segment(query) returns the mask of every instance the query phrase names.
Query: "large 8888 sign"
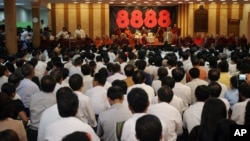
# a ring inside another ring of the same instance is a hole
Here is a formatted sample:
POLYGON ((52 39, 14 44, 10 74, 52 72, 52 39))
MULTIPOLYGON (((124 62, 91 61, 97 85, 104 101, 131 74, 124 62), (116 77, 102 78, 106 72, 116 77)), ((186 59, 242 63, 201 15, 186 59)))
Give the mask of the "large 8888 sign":
POLYGON ((159 13, 156 13, 156 11, 152 9, 151 10, 147 10, 144 14, 144 17, 143 14, 140 10, 133 10, 130 15, 130 17, 128 11, 124 10, 120 10, 117 12, 116 23, 117 24, 119 28, 125 28, 129 26, 129 24, 134 28, 139 28, 143 26, 143 24, 148 28, 152 28, 158 25, 161 27, 165 28, 169 26, 171 22, 170 13, 168 10, 160 10, 159 13), (130 19, 128 18, 131 17, 130 19))

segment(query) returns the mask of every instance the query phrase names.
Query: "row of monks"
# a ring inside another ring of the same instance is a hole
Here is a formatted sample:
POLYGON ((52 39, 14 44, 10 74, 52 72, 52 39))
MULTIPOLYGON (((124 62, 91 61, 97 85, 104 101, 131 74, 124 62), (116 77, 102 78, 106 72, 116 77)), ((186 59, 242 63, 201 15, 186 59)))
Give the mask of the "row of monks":
MULTIPOLYGON (((180 29, 175 26, 172 29, 170 28, 165 29, 160 27, 158 28, 157 32, 156 32, 152 34, 154 38, 154 43, 162 43, 162 45, 166 42, 165 40, 164 33, 167 33, 168 39, 170 34, 172 36, 171 40, 167 40, 167 44, 188 47, 195 45, 201 47, 210 48, 208 47, 215 46, 213 47, 218 46, 224 47, 229 46, 237 47, 235 46, 243 46, 247 45, 248 42, 244 34, 240 37, 235 36, 233 33, 227 36, 223 35, 217 35, 215 36, 207 34, 202 36, 198 34, 194 37, 189 36, 183 37, 180 36, 180 29)), ((61 44, 62 47, 81 47, 94 45, 98 47, 105 45, 105 46, 113 44, 121 47, 125 44, 129 45, 133 47, 138 44, 144 46, 144 45, 148 45, 148 38, 150 33, 149 30, 148 30, 143 27, 140 31, 138 30, 134 33, 131 32, 129 28, 128 28, 121 30, 120 28, 118 33, 116 29, 115 31, 116 32, 109 37, 108 35, 97 36, 94 38, 92 38, 87 35, 83 38, 69 39, 62 38, 56 39, 56 42, 61 44)), ((41 43, 41 47, 43 47, 47 46, 52 42, 46 42, 42 41, 41 43)))

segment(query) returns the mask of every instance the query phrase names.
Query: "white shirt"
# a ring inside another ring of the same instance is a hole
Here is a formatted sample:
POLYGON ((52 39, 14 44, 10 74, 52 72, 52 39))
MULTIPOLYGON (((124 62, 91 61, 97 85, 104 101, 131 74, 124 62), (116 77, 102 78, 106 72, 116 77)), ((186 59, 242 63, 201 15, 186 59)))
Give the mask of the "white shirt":
POLYGON ((124 69, 127 64, 127 62, 122 62, 120 65, 122 74, 126 75, 125 74, 125 73, 124 69))
POLYGON ((60 38, 63 34, 64 38, 69 38, 69 35, 67 31, 59 31, 57 35, 56 34, 56 38, 60 38))
POLYGON ((40 90, 38 86, 32 81, 30 79, 24 78, 20 83, 20 84, 17 88, 17 92, 21 98, 22 101, 25 107, 25 108, 29 108, 30 106, 30 100, 32 95, 36 93, 40 92, 40 90))
MULTIPOLYGON (((186 107, 182 99, 174 95, 170 103, 169 104, 177 109, 180 113, 182 115, 184 110, 185 110, 189 107, 186 107)), ((155 104, 159 103, 158 100, 158 96, 155 96, 153 99, 151 104, 155 104)))
POLYGON ((1 89, 3 84, 8 82, 8 77, 4 75, 1 77, 0 78, 0 89, 1 89))
POLYGON ((64 86, 60 85, 62 84, 56 83, 56 85, 53 92, 56 96, 57 91, 62 87, 64 86))
POLYGON ((125 75, 118 73, 114 73, 114 74, 108 77, 107 80, 108 82, 112 84, 113 81, 116 80, 123 80, 127 78, 125 75))
POLYGON ((201 116, 204 104, 204 102, 197 102, 191 105, 190 106, 184 113, 183 116, 183 127, 188 129, 189 134, 193 128, 194 127, 198 125, 200 125, 201 116))
POLYGON ((91 134, 92 141, 98 141, 100 140, 98 136, 96 135, 94 131, 88 124, 84 123, 78 119, 74 117, 68 117, 66 118, 62 118, 51 124, 46 128, 45 136, 45 140, 48 141, 61 141, 63 137, 72 133, 76 131, 80 131, 89 133, 90 134, 91 134))
POLYGON ((88 90, 92 88, 93 88, 93 83, 92 85, 93 81, 93 77, 90 76, 92 75, 83 75, 83 93, 84 93, 88 90))
POLYGON ((53 123, 62 118, 60 117, 62 116, 60 116, 58 111, 57 104, 54 105, 46 109, 42 114, 42 116, 41 116, 39 125, 38 130, 38 137, 37 141, 44 141, 45 133, 48 126, 53 123))
POLYGON ((81 67, 79 66, 72 66, 69 70, 69 77, 73 75, 74 74, 80 74, 82 77, 81 67))
POLYGON ((162 82, 159 80, 153 80, 152 85, 153 88, 156 94, 157 94, 158 89, 162 87, 162 82))
POLYGON ((218 81, 217 81, 220 85, 222 89, 221 92, 220 96, 218 96, 224 98, 225 93, 228 91, 228 87, 224 84, 218 81))
POLYGON ((95 116, 92 105, 91 105, 89 97, 85 95, 79 91, 74 91, 74 92, 77 96, 79 101, 79 105, 78 110, 76 117, 77 117, 82 121, 88 124, 93 127, 96 127, 97 126, 97 122, 96 121, 95 116))
POLYGON ((147 93, 149 100, 150 104, 151 103, 153 98, 155 95, 154 89, 150 86, 145 84, 146 83, 141 83, 143 84, 135 84, 129 87, 128 87, 127 91, 127 95, 133 88, 143 88, 141 89, 145 90, 146 94, 147 93))
POLYGON ((107 91, 104 87, 100 86, 96 86, 92 88, 88 90, 87 90, 85 94, 89 97, 95 113, 97 115, 102 112, 108 109, 109 105, 107 98, 107 91))
POLYGON ((248 102, 250 99, 250 98, 246 99, 245 101, 236 103, 232 108, 232 112, 231 119, 235 121, 238 125, 244 125, 245 119, 245 112, 246 106, 248 102))
POLYGON ((167 138, 168 136, 168 141, 176 141, 177 139, 177 135, 181 135, 182 133, 182 117, 178 110, 176 108, 165 102, 160 102, 159 104, 155 104, 150 106, 148 109, 148 114, 152 114, 156 116, 166 123, 168 130, 167 134, 168 132, 167 138))
POLYGON ((38 128, 41 116, 44 110, 45 110, 56 103, 56 98, 54 94, 52 93, 46 93, 42 91, 31 96, 30 109, 30 125, 33 127, 38 128))
POLYGON ((35 77, 36 75, 39 79, 40 81, 41 79, 44 75, 45 70, 46 71, 47 64, 46 63, 42 61, 38 61, 38 63, 35 67, 35 77))
MULTIPOLYGON (((139 141, 136 138, 135 124, 136 124, 137 119, 138 119, 143 116, 147 114, 144 113, 134 113, 132 117, 127 120, 124 124, 121 137, 121 141, 139 141)), ((167 141, 167 132, 168 130, 165 123, 161 120, 162 126, 162 135, 163 139, 161 140, 166 141, 167 141)))
POLYGON ((195 91, 196 88, 201 85, 206 85, 207 87, 208 83, 208 82, 198 78, 194 79, 187 83, 185 84, 191 88, 191 103, 192 103, 196 102, 195 91))
POLYGON ((80 29, 76 29, 74 33, 74 37, 77 38, 79 35, 80 37, 81 38, 85 38, 86 36, 85 31, 82 29, 78 30, 80 29))
POLYGON ((174 95, 175 95, 182 99, 186 106, 189 106, 187 105, 191 104, 191 88, 179 82, 176 82, 174 88, 172 89, 174 93, 174 95))
POLYGON ((96 73, 102 68, 106 68, 106 66, 102 63, 104 62, 96 62, 96 66, 95 73, 96 73))
POLYGON ((116 57, 114 53, 112 52, 108 52, 108 55, 111 63, 112 62, 113 63, 115 61, 116 57))
POLYGON ((154 80, 158 80, 159 79, 158 72, 159 67, 152 65, 150 65, 145 68, 145 72, 149 73, 149 74, 153 75, 154 80))

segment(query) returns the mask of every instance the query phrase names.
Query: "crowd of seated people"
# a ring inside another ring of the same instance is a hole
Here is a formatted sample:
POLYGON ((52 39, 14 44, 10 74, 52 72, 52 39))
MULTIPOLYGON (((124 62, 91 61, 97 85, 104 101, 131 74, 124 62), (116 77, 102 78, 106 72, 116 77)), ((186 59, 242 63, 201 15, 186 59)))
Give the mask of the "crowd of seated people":
MULTIPOLYGON (((9 134, 14 131, 13 137, 17 137, 22 141, 57 141, 75 139, 98 141, 112 141, 116 140, 131 141, 137 140, 144 141, 148 139, 170 141, 181 140, 185 141, 192 140, 221 140, 228 141, 229 130, 222 130, 222 126, 229 129, 230 125, 242 125, 249 124, 250 78, 250 61, 249 46, 243 36, 237 39, 232 35, 227 38, 223 36, 214 38, 209 36, 204 37, 204 43, 197 45, 201 40, 194 41, 192 37, 188 36, 178 45, 169 47, 168 44, 158 48, 140 45, 131 46, 126 36, 122 36, 123 43, 119 45, 119 36, 115 37, 102 36, 103 40, 99 42, 99 46, 92 44, 84 44, 82 48, 75 49, 63 44, 58 41, 55 45, 45 48, 32 49, 31 51, 24 49, 14 55, 0 54, 0 61, 0 140, 9 134)), ((76 35, 81 40, 93 40, 86 35, 84 37, 76 35)), ((82 32, 79 26, 76 33, 82 32)))

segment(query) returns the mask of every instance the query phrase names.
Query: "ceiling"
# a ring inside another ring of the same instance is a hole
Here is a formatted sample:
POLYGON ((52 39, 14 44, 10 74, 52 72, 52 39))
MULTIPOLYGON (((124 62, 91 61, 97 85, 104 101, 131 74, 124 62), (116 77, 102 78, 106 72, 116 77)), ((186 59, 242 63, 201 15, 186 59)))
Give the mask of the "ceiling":
MULTIPOLYGON (((171 5, 183 4, 194 3, 198 3, 202 4, 207 3, 220 3, 224 4, 233 3, 250 3, 250 0, 41 0, 43 6, 44 4, 44 6, 48 3, 83 3, 87 4, 91 3, 95 4, 102 3, 113 5, 126 5, 131 6, 148 5, 156 5, 160 6, 171 5)), ((16 5, 23 6, 30 6, 30 3, 34 1, 40 1, 38 0, 16 0, 16 5)), ((0 5, 3 5, 3 1, 5 0, 0 0, 0 5)))

